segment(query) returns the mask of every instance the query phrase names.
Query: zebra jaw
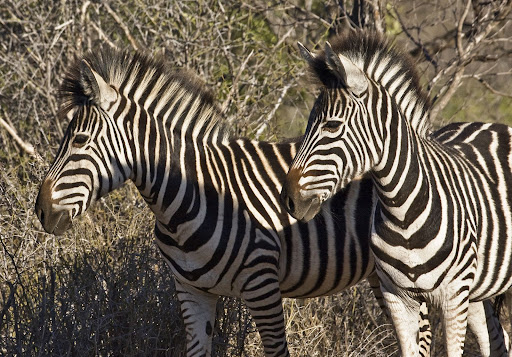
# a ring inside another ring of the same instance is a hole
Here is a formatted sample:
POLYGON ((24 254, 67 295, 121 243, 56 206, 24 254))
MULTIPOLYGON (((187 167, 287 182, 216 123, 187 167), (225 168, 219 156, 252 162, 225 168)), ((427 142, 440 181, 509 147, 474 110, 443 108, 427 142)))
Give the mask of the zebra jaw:
POLYGON ((307 201, 300 200, 300 201, 296 201, 285 193, 281 195, 281 201, 287 212, 294 218, 300 221, 306 222, 312 219, 317 215, 321 208, 321 204, 319 199, 315 198, 307 201), (298 202, 298 204, 294 203, 298 202))
POLYGON ((38 217, 40 217, 40 220, 46 232, 57 236, 61 235, 71 227, 72 223, 70 216, 70 211, 61 211, 54 214, 49 217, 45 215, 41 218, 38 212, 38 217))

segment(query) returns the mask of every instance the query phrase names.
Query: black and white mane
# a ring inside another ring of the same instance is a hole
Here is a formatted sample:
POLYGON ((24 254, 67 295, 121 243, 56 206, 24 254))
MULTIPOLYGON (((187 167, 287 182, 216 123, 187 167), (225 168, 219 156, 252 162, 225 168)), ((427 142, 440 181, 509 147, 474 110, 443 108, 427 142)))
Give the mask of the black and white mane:
MULTIPOLYGON (((82 61, 86 61, 92 69, 102 76, 105 81, 120 92, 124 97, 139 103, 144 103, 150 94, 156 98, 147 109, 149 113, 158 105, 165 105, 162 101, 175 101, 177 96, 186 96, 186 100, 197 105, 197 115, 192 117, 187 124, 185 136, 190 136, 197 140, 205 132, 218 131, 218 140, 225 140, 229 135, 228 126, 223 123, 223 116, 212 94, 198 76, 184 69, 174 69, 163 58, 153 57, 143 53, 137 52, 132 53, 108 48, 104 48, 96 52, 89 52, 71 66, 65 75, 59 91, 61 116, 68 113, 73 107, 87 105, 90 94, 83 84, 82 61)), ((184 123, 176 122, 171 126, 174 132, 180 131, 184 123)), ((178 121, 183 118, 170 119, 178 121)), ((165 110, 161 110, 159 114, 163 114, 165 110)))
MULTIPOLYGON (((333 38, 330 43, 334 52, 338 54, 342 54, 347 57, 372 80, 386 88, 416 129, 418 133, 428 133, 431 129, 429 115, 431 104, 429 97, 421 86, 418 73, 410 57, 378 33, 357 31, 353 31, 346 34, 333 38)), ((319 80, 324 87, 337 87, 339 83, 326 62, 326 54, 323 50, 316 53, 310 67, 314 79, 319 80)))

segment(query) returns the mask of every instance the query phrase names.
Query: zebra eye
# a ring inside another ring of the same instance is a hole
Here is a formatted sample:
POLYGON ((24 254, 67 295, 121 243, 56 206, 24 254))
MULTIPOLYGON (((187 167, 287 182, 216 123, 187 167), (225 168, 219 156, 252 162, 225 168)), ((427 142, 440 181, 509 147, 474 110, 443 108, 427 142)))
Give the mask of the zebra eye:
POLYGON ((89 139, 89 136, 85 134, 76 134, 74 138, 72 143, 73 147, 78 148, 82 147, 86 144, 89 139))
POLYGON ((334 121, 335 120, 330 120, 326 122, 323 127, 324 129, 330 132, 334 132, 338 130, 338 129, 342 123, 343 122, 338 120, 334 121))

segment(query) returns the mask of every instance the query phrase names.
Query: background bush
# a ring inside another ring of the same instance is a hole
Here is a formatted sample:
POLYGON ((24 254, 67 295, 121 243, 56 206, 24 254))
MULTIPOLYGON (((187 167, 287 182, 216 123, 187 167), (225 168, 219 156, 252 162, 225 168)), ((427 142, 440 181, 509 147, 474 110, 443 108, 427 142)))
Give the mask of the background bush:
MULTIPOLYGON (((153 245, 153 217, 132 185, 127 185, 100 201, 61 238, 45 234, 33 211, 37 189, 55 154, 67 123, 58 120, 56 92, 65 69, 74 57, 103 44, 164 55, 172 65, 196 72, 214 93, 237 135, 269 140, 301 135, 317 89, 308 84, 304 62, 299 58, 295 44, 299 40, 312 49, 319 48, 330 35, 356 26, 384 32, 411 54, 433 99, 437 126, 452 121, 493 121, 511 124, 511 42, 510 1, 439 1, 433 4, 416 1, 357 0, 353 1, 247 1, 219 0, 175 1, 151 0, 75 1, 3 0, 0 9, 0 354, 25 356, 70 355, 150 355, 183 356, 185 335, 170 271, 153 245)), ((313 299, 285 301, 290 349, 294 356, 388 356, 396 354, 397 345, 388 321, 382 316, 365 282, 337 295, 313 299)), ((237 299, 220 299, 214 338, 215 356, 262 356, 260 340, 246 310, 237 299)), ((434 353, 443 353, 442 339, 437 337, 434 353)), ((467 355, 475 354, 476 349, 469 336, 467 355)))

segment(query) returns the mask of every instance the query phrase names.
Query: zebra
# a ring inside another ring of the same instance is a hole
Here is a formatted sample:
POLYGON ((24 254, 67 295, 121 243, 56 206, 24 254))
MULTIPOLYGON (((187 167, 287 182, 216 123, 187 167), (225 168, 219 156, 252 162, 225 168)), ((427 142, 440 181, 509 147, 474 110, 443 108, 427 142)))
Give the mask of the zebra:
MULTIPOLYGON (((370 220, 375 200, 373 185, 369 179, 357 180, 333 198, 315 219, 307 223, 297 222, 282 209, 279 200, 279 188, 302 139, 281 143, 269 143, 231 137, 213 97, 195 75, 181 71, 174 71, 162 60, 140 53, 115 50, 103 50, 86 56, 72 65, 65 76, 60 90, 61 102, 59 115, 71 119, 53 163, 41 185, 36 202, 36 212, 45 230, 58 236, 70 228, 74 219, 83 213, 97 200, 129 180, 133 181, 155 216, 155 232, 157 247, 172 270, 186 328, 188 356, 210 355, 216 302, 219 295, 241 297, 256 323, 267 356, 288 356, 281 297, 305 298, 336 293, 367 278, 379 299, 380 292, 369 247, 370 220)), ((430 332, 427 328, 422 335, 422 352, 429 355, 430 332)), ((483 332, 482 339, 495 341, 493 329, 483 332)), ((487 320, 492 321, 492 313, 487 313, 487 320)), ((421 315, 423 325, 426 315, 421 315)))
POLYGON ((301 51, 316 79, 320 81, 320 91, 310 115, 304 139, 287 175, 281 195, 282 202, 296 219, 310 218, 327 199, 353 179, 369 173, 376 188, 378 200, 373 216, 370 242, 385 303, 390 311, 403 356, 418 356, 415 319, 420 304, 425 302, 441 311, 448 356, 462 356, 467 323, 474 326, 474 309, 482 309, 482 301, 506 292, 512 284, 512 266, 510 257, 512 252, 512 194, 507 187, 512 181, 511 154, 512 128, 499 124, 465 123, 452 124, 434 133, 429 123, 430 103, 419 84, 417 72, 408 58, 383 38, 373 33, 354 32, 326 43, 324 51, 314 55, 301 44, 301 51))

